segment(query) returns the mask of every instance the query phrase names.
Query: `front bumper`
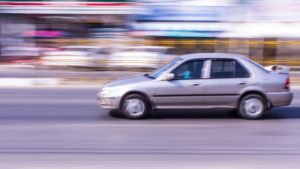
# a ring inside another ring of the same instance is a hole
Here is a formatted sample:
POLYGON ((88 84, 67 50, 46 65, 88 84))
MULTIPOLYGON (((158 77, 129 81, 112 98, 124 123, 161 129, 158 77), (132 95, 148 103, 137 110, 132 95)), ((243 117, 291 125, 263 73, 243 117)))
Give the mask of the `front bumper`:
POLYGON ((117 97, 109 97, 99 96, 97 97, 99 105, 103 108, 105 109, 109 109, 111 110, 120 108, 119 107, 119 98, 117 97))
POLYGON ((274 106, 285 106, 290 105, 293 99, 293 93, 291 92, 269 92, 271 93, 267 93, 267 95, 273 107, 274 106))

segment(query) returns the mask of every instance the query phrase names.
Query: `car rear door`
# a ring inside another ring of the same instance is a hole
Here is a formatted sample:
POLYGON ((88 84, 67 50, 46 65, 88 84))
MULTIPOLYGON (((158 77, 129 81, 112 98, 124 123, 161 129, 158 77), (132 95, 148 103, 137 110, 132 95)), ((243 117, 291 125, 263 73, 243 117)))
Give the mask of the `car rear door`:
POLYGON ((234 59, 213 59, 209 61, 211 62, 210 74, 209 78, 205 80, 205 84, 206 96, 206 104, 209 106, 215 106, 230 107, 234 106, 239 96, 240 91, 247 86, 248 82, 249 84, 250 75, 249 71, 238 61, 234 59))

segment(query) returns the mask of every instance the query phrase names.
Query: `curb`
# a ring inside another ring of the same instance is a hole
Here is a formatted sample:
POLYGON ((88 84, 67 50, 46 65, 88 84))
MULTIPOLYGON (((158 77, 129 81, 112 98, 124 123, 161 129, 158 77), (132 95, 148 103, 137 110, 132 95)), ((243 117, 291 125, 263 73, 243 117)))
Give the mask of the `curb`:
POLYGON ((9 86, 14 87, 23 86, 27 86, 44 85, 52 85, 59 84, 59 82, 60 80, 56 78, 0 78, 0 86, 9 86))
POLYGON ((28 68, 32 69, 36 68, 36 66, 29 64, 0 64, 0 69, 11 69, 9 68, 18 69, 24 69, 28 68))
POLYGON ((292 84, 300 85, 300 77, 290 77, 291 83, 292 84))
POLYGON ((46 87, 57 86, 85 86, 94 85, 101 86, 108 82, 117 79, 109 78, 0 78, 0 87, 19 87, 42 86, 46 87))

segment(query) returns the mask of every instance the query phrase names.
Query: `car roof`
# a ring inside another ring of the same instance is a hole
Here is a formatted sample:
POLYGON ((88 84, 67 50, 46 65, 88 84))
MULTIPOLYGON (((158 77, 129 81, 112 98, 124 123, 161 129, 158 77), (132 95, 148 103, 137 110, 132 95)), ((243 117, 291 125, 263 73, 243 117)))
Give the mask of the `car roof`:
POLYGON ((181 57, 181 58, 186 60, 195 59, 207 59, 214 58, 231 59, 245 59, 246 57, 242 55, 238 54, 230 53, 195 53, 193 54, 189 54, 178 56, 181 57))

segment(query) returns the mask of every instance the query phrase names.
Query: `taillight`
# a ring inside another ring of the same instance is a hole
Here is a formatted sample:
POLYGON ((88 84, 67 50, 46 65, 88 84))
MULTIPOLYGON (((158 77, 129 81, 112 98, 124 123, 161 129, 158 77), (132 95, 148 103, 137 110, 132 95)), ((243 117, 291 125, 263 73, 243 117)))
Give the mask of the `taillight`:
POLYGON ((285 89, 290 89, 290 78, 288 78, 285 83, 285 89))

